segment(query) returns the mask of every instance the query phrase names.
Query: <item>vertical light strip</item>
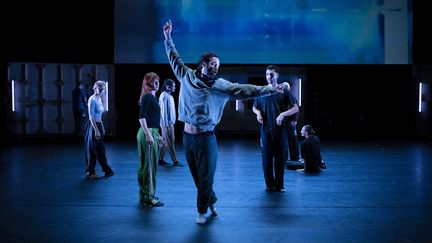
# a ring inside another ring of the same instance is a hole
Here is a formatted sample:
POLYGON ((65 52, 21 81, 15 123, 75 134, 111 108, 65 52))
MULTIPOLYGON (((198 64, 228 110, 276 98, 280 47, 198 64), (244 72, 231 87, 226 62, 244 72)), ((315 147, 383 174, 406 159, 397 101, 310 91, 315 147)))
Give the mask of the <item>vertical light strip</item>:
POLYGON ((106 103, 107 106, 106 111, 110 110, 109 109, 109 95, 108 97, 109 93, 109 90, 108 92, 109 88, 108 81, 106 83, 106 99, 107 105, 106 103))
POLYGON ((419 86, 419 102, 418 111, 421 112, 422 112, 422 84, 420 81, 419 86))
POLYGON ((14 113, 15 109, 15 82, 16 81, 12 80, 11 92, 12 96, 12 110, 14 113))
POLYGON ((301 106, 302 102, 302 82, 300 81, 302 81, 300 77, 299 82, 299 106, 301 106))
POLYGON ((239 100, 236 100, 236 111, 239 111, 239 100))

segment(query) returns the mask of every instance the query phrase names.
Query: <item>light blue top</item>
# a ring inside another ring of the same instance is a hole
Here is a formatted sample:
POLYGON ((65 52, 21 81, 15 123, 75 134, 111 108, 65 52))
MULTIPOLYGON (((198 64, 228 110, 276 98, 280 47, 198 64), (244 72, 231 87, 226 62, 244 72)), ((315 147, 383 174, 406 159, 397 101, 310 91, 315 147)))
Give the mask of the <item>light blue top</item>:
POLYGON ((100 122, 102 121, 102 115, 105 110, 104 111, 104 107, 100 98, 96 98, 95 96, 91 96, 88 102, 89 119, 95 119, 95 121, 100 122))
POLYGON ((165 43, 166 50, 170 64, 175 75, 181 84, 180 87, 178 112, 179 120, 193 125, 200 129, 208 131, 213 131, 216 125, 220 122, 225 104, 230 99, 249 99, 273 94, 278 92, 276 88, 265 86, 258 86, 247 84, 237 84, 221 78, 216 79, 213 84, 206 83, 199 79, 196 74, 197 71, 189 68, 183 62, 174 46, 172 39, 167 39, 165 43))

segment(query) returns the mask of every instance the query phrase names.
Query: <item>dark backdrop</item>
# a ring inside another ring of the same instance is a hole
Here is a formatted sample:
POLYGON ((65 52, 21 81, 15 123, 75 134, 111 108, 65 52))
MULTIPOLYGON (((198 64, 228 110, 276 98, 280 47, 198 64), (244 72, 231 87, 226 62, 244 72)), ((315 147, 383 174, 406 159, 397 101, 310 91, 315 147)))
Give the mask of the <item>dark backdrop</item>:
MULTIPOLYGON (((304 122, 312 124, 321 135, 330 138, 409 138, 412 131, 412 120, 414 107, 410 65, 306 65, 307 79, 304 85, 303 104, 305 108, 304 122)), ((136 135, 136 131, 138 127, 138 112, 137 101, 139 96, 142 79, 145 73, 153 71, 157 73, 162 81, 168 78, 175 79, 169 65, 150 65, 124 64, 116 66, 117 132, 117 137, 130 138, 136 135)), ((181 127, 181 121, 176 126, 181 127)), ((179 95, 177 90, 174 97, 179 95)))

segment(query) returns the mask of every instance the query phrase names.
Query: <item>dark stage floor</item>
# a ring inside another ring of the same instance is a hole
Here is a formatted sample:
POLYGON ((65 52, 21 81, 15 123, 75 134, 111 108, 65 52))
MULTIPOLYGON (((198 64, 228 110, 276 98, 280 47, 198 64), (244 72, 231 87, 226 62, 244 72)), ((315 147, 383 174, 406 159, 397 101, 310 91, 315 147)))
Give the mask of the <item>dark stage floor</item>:
MULTIPOLYGON (((217 204, 219 215, 208 219, 206 225, 197 225, 195 221, 197 214, 195 206, 196 189, 187 167, 158 167, 157 194, 166 205, 159 208, 147 208, 140 205, 136 178, 137 154, 135 142, 107 142, 107 153, 109 161, 116 173, 114 177, 92 181, 84 179, 83 145, 79 143, 23 144, 10 146, 1 152, 0 175, 0 213, 1 217, 0 242, 260 242, 431 242, 432 235, 432 146, 427 144, 402 142, 360 142, 356 143, 338 142, 322 142, 322 153, 328 168, 317 175, 308 175, 286 169, 285 178, 286 193, 265 193, 258 140, 219 140, 219 158, 215 179, 215 191, 219 200, 217 204)), ((182 147, 178 145, 178 151, 181 161, 185 163, 182 147)), ((102 175, 98 165, 97 172, 102 175)))

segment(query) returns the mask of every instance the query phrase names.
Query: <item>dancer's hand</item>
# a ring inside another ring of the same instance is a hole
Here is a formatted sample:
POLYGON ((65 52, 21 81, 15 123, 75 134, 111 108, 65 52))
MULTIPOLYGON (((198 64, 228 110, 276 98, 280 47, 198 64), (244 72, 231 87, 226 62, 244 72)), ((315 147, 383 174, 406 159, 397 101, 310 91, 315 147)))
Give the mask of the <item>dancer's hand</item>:
POLYGON ((283 85, 279 84, 274 87, 277 89, 278 93, 284 93, 285 88, 284 87, 283 85))
POLYGON ((163 31, 165 38, 165 40, 167 40, 171 38, 172 24, 171 20, 168 20, 163 27, 163 31))
POLYGON ((276 119, 276 124, 280 126, 282 124, 284 117, 281 113, 276 119))
POLYGON ((162 147, 166 145, 165 141, 164 140, 161 136, 158 136, 158 142, 160 147, 162 147))
POLYGON ((152 134, 147 135, 146 133, 145 135, 146 141, 148 145, 153 146, 154 142, 154 140, 152 136, 150 135, 152 134))
POLYGON ((258 112, 257 117, 256 117, 258 122, 261 124, 263 124, 263 120, 262 116, 260 112, 258 112))
POLYGON ((101 135, 98 129, 97 131, 96 129, 95 133, 95 137, 98 141, 101 137, 101 135))

